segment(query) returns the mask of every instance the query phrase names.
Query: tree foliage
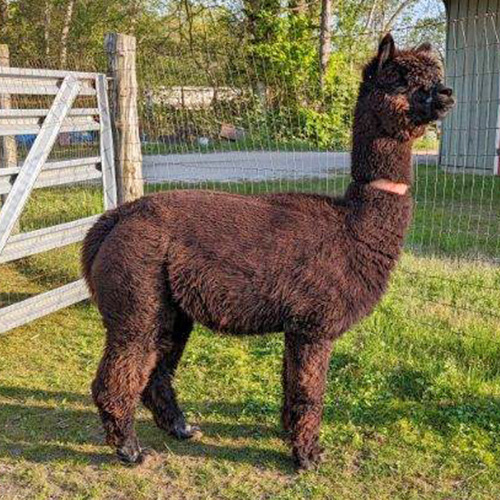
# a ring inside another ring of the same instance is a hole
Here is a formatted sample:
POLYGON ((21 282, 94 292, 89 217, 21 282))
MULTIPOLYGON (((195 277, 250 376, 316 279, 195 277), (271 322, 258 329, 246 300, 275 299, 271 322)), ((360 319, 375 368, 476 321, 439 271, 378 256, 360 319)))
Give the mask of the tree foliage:
MULTIPOLYGON (((240 97, 229 102, 217 98, 217 91, 212 105, 199 110, 160 105, 154 110, 164 127, 158 134, 175 133, 176 127, 189 127, 201 134, 215 135, 221 122, 227 121, 276 140, 301 139, 315 146, 339 148, 348 146, 351 113, 357 89, 359 66, 371 52, 381 32, 393 29, 401 40, 417 44, 423 36, 442 46, 444 38, 442 12, 437 11, 429 16, 423 15, 422 0, 330 0, 332 9, 325 22, 325 0, 240 0, 220 0, 215 3, 202 0, 0 0, 0 42, 9 44, 14 65, 79 69, 105 70, 103 39, 107 31, 133 34, 138 38, 139 79, 144 90, 155 93, 160 87, 195 86, 237 89, 240 97)), ((148 133, 154 134, 153 126, 148 133)))

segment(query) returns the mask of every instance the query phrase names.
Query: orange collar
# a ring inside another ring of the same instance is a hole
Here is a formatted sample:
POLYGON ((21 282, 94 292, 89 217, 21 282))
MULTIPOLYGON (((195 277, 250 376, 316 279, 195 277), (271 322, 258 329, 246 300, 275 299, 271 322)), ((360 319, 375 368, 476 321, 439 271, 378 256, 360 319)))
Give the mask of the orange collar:
POLYGON ((377 179, 377 180, 370 182, 369 185, 377 189, 389 192, 400 195, 403 195, 407 193, 409 186, 403 183, 398 183, 385 179, 377 179))

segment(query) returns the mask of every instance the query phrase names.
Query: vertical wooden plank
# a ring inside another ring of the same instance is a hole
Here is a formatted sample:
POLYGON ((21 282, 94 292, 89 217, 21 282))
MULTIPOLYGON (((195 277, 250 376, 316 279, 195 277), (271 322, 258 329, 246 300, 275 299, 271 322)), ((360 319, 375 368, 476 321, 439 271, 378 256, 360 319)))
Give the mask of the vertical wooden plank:
POLYGON ((454 127, 452 131, 453 139, 453 167, 462 170, 468 168, 468 163, 471 103, 470 98, 471 58, 471 53, 468 44, 468 29, 472 14, 470 10, 471 0, 457 0, 456 37, 456 49, 455 53, 456 61, 455 70, 456 68, 455 78, 456 86, 457 106, 454 112, 455 116, 454 127))
MULTIPOLYGON (((17 166, 17 150, 15 136, 6 136, 4 137, 0 137, 0 168, 9 168, 17 166)), ((0 44, 0 67, 10 67, 10 60, 9 47, 4 44, 0 44)), ((0 94, 0 109, 11 109, 11 97, 7 94, 0 94)), ((0 195, 0 206, 4 204, 7 197, 6 195, 0 195)), ((17 221, 12 230, 14 232, 19 232, 19 225, 17 221)))
POLYGON ((109 107, 107 79, 105 75, 98 75, 96 79, 97 96, 100 115, 100 122, 101 126, 100 135, 100 149, 103 180, 103 184, 104 206, 106 210, 113 208, 117 206, 117 190, 115 172, 115 161, 114 156, 112 127, 109 107))
POLYGON ((470 119, 470 112, 471 108, 470 97, 470 51, 468 45, 468 28, 470 20, 470 0, 459 1, 458 25, 458 40, 459 48, 458 53, 462 55, 460 56, 457 77, 459 84, 460 94, 458 97, 459 102, 457 108, 459 119, 458 126, 458 130, 455 132, 458 138, 457 157, 456 165, 465 170, 468 166, 470 119))
POLYGON ((488 167, 489 172, 500 175, 500 161, 499 157, 500 139, 500 37, 500 0, 489 0, 488 9, 489 16, 487 22, 486 36, 488 45, 487 48, 489 56, 489 70, 490 89, 489 94, 487 127, 489 132, 487 149, 488 167))
POLYGON ((488 123, 490 97, 490 80, 491 76, 488 72, 489 60, 488 56, 489 52, 488 42, 488 37, 486 31, 486 14, 489 1, 485 0, 478 3, 476 22, 477 25, 475 43, 478 61, 477 75, 478 85, 476 98, 477 116, 477 141, 476 145, 477 151, 477 168, 487 171, 489 162, 487 151, 489 135, 488 123))
POLYGON ((478 20, 478 5, 485 0, 470 0, 469 4, 467 28, 466 33, 467 38, 466 41, 468 56, 468 65, 465 76, 468 81, 468 86, 467 99, 469 107, 467 139, 467 168, 475 170, 479 168, 479 153, 478 148, 480 121, 478 106, 479 100, 478 90, 479 84, 478 72, 479 68, 478 54, 480 50, 478 46, 476 32, 478 20))
MULTIPOLYGON (((9 136, 7 137, 0 138, 0 167, 4 167, 8 168, 17 166, 17 152, 15 140, 15 137, 9 136)), ((1 44, 0 47, 0 66, 9 68, 10 64, 9 46, 1 44)), ((11 109, 11 99, 10 95, 4 94, 0 94, 0 109, 11 109)))
POLYGON ((0 253, 3 249, 9 238, 15 223, 22 211, 42 167, 46 161, 55 142, 61 126, 81 88, 81 82, 73 76, 68 76, 64 80, 49 112, 14 184, 0 213, 0 253))
MULTIPOLYGON (((458 0, 452 0, 446 3, 447 28, 445 61, 446 65, 446 83, 453 88, 455 96, 459 99, 461 94, 460 83, 458 77, 458 70, 460 54, 459 50, 459 41, 458 0)), ((458 128, 460 108, 460 102, 457 102, 457 108, 442 122, 442 134, 440 144, 440 165, 448 169, 456 168, 458 141, 458 128)))
POLYGON ((109 76, 112 78, 110 98, 111 102, 111 120, 112 124, 118 199, 119 204, 131 201, 143 195, 142 157, 139 130, 137 103, 138 89, 136 71, 136 37, 113 33, 107 35, 105 39, 105 47, 108 59, 109 76))

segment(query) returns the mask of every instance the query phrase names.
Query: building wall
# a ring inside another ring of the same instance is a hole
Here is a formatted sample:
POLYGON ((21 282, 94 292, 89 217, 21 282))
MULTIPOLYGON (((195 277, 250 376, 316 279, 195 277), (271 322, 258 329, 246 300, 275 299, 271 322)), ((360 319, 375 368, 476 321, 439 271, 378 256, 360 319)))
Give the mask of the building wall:
POLYGON ((446 69, 447 83, 454 89, 457 100, 457 105, 454 111, 444 120, 440 156, 441 165, 447 169, 491 174, 498 173, 497 156, 500 109, 500 0, 448 0, 446 4, 448 17, 446 59, 446 69))

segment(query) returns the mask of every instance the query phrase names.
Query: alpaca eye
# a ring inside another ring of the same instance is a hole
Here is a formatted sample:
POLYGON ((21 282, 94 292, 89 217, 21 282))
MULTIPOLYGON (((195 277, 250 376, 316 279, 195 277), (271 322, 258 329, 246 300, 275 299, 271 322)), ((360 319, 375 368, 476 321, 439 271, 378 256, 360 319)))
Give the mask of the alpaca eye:
POLYGON ((395 93, 397 93, 401 94, 407 92, 409 87, 408 82, 405 78, 401 76, 398 81, 395 87, 395 93))

